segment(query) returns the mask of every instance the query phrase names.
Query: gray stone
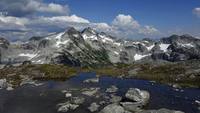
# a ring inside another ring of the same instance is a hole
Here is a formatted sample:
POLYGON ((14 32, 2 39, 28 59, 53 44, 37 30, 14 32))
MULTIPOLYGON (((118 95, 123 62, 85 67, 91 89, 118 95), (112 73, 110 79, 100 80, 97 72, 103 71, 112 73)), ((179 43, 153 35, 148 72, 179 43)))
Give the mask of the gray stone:
POLYGON ((71 102, 64 102, 66 103, 62 103, 58 104, 59 108, 58 107, 58 112, 67 112, 69 110, 74 110, 79 107, 79 105, 70 103, 71 102))
POLYGON ((93 96, 101 89, 99 88, 86 88, 85 90, 84 88, 82 94, 89 96, 93 96))
POLYGON ((137 113, 185 113, 181 111, 179 111, 171 110, 163 108, 162 109, 156 110, 145 110, 137 113))
POLYGON ((91 79, 87 79, 82 82, 86 83, 98 83, 99 82, 99 78, 89 78, 91 79))
POLYGON ((76 104, 80 104, 84 103, 85 99, 86 98, 80 97, 72 97, 71 99, 71 103, 76 104))
POLYGON ((125 110, 133 112, 137 112, 141 111, 141 103, 137 102, 120 102, 120 106, 121 104, 125 110))
POLYGON ((150 98, 150 96, 149 92, 142 90, 141 90, 137 88, 130 88, 125 95, 125 97, 133 101, 140 102, 144 105, 147 104, 150 98))
POLYGON ((104 101, 100 101, 99 104, 102 105, 106 104, 106 102, 104 101))
POLYGON ((114 93, 118 91, 118 88, 115 86, 113 85, 108 88, 106 90, 107 93, 114 93))
POLYGON ((68 98, 72 96, 72 94, 68 92, 66 94, 65 92, 65 97, 68 98))
POLYGON ((7 86, 7 80, 5 79, 0 79, 0 89, 6 88, 7 86))
POLYGON ((114 95, 111 95, 110 102, 113 103, 119 103, 122 99, 122 97, 114 95))
POLYGON ((121 106, 117 104, 111 104, 109 105, 108 105, 101 110, 100 113, 132 113, 128 111, 127 111, 121 106))
POLYGON ((98 104, 94 102, 95 103, 93 103, 87 108, 91 111, 89 112, 93 112, 97 111, 100 106, 99 104, 98 106, 98 104))

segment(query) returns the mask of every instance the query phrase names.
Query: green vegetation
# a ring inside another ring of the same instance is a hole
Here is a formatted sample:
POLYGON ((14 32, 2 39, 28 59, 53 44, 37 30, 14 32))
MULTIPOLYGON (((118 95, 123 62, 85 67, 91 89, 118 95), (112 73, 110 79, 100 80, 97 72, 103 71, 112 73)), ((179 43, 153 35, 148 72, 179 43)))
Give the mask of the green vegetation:
POLYGON ((0 79, 2 78, 6 78, 9 82, 15 86, 17 86, 22 82, 23 78, 31 78, 37 80, 66 80, 66 79, 71 77, 77 74, 77 69, 73 67, 70 67, 62 65, 47 64, 43 64, 41 65, 24 65, 16 67, 14 67, 4 68, 0 70, 0 79))
POLYGON ((99 75, 106 76, 118 77, 122 77, 140 79, 150 80, 168 84, 177 84, 181 86, 188 87, 200 87, 200 72, 199 63, 195 61, 189 61, 186 63, 174 63, 156 64, 148 63, 140 64, 142 63, 128 64, 124 64, 120 63, 112 65, 111 64, 107 65, 91 66, 75 67, 71 67, 64 65, 49 64, 33 65, 34 64, 27 65, 23 65, 16 67, 14 67, 4 68, 0 70, 0 79, 5 77, 8 81, 16 86, 20 84, 24 77, 33 78, 31 79, 40 80, 65 80, 75 75, 80 72, 95 72, 99 75))
POLYGON ((48 80, 53 79, 64 80, 77 74, 77 72, 76 68, 72 67, 70 67, 62 65, 55 65, 47 64, 43 64, 44 65, 40 65, 38 68, 37 66, 37 70, 38 70, 43 73, 44 73, 45 76, 35 78, 33 79, 38 79, 42 80, 40 79, 48 80))
MULTIPOLYGON (((188 73, 188 71, 195 69, 192 65, 194 64, 192 63, 188 63, 184 64, 180 63, 171 63, 155 65, 150 63, 140 64, 123 64, 119 63, 112 66, 106 66, 99 68, 91 68, 86 71, 91 71, 95 72, 99 75, 111 76, 116 77, 122 76, 127 78, 131 78, 148 80, 155 81, 160 83, 171 84, 177 84, 183 87, 200 87, 200 72, 196 72, 188 73), (131 71, 134 70, 134 73, 129 73, 129 71, 131 71)), ((197 69, 199 68, 197 67, 196 67, 197 69)))

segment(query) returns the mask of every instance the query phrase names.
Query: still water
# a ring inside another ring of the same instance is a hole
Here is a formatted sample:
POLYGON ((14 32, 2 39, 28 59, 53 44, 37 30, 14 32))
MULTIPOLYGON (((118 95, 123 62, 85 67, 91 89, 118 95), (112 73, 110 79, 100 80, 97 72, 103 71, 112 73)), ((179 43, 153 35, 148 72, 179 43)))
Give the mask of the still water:
MULTIPOLYGON (((116 95, 124 96, 126 92, 129 88, 137 88, 149 91, 151 97, 149 103, 145 109, 155 109, 164 108, 183 111, 187 113, 198 113, 198 106, 195 102, 195 100, 200 100, 200 89, 190 88, 186 88, 178 91, 171 87, 166 85, 159 84, 144 80, 128 79, 124 79, 108 77, 100 77, 99 83, 91 83, 87 84, 82 82, 86 79, 95 77, 95 73, 82 73, 78 75, 65 81, 47 81, 42 83, 44 84, 40 86, 26 85, 19 87, 12 91, 0 90, 0 113, 57 113, 58 108, 57 104, 64 102, 66 102, 66 98, 62 90, 69 90, 69 89, 73 91, 73 96, 80 96, 81 94, 80 90, 84 88, 91 87, 101 87, 101 92, 105 92, 105 89, 112 85, 116 85, 119 89, 116 95)), ((86 100, 83 105, 82 105, 75 110, 68 113, 89 113, 87 108, 92 102, 96 101, 100 101, 102 99, 95 99, 92 97, 83 96, 86 100)))

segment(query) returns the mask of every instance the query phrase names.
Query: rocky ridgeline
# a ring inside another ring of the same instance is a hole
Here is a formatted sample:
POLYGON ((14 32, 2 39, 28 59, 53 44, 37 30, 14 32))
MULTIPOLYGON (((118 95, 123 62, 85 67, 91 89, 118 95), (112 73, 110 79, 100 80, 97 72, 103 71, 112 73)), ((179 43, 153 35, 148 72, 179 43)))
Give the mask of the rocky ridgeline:
POLYGON ((51 63, 62 64, 66 64, 74 66, 96 66, 107 65, 117 63, 125 63, 129 64, 134 62, 148 60, 161 60, 174 62, 200 58, 200 40, 188 35, 184 35, 180 36, 176 35, 173 35, 167 38, 163 38, 158 41, 148 39, 138 40, 137 41, 131 40, 119 39, 106 34, 102 32, 100 33, 91 28, 87 28, 80 32, 73 28, 66 29, 66 31, 48 36, 44 37, 32 37, 29 41, 25 42, 19 42, 11 43, 4 39, 5 38, 0 38, 0 50, 1 62, 2 64, 13 63, 17 63, 25 61, 30 61, 36 64, 47 64, 51 63))

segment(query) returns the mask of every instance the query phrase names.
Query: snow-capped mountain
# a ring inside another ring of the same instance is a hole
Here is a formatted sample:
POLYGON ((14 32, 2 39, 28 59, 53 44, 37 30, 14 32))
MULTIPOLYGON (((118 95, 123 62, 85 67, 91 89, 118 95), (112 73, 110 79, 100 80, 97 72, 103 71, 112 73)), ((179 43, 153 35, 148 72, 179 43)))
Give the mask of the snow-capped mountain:
POLYGON ((100 33, 91 28, 87 28, 80 32, 73 28, 69 28, 69 29, 63 32, 44 37, 33 37, 28 41, 24 43, 20 42, 11 43, 4 39, 5 38, 0 38, 1 63, 6 63, 10 62, 15 63, 21 62, 29 60, 36 64, 51 63, 61 63, 76 66, 94 65, 95 64, 101 65, 117 63, 132 63, 136 61, 145 60, 159 60, 176 61, 192 59, 200 59, 200 40, 192 37, 188 35, 179 36, 177 35, 173 35, 167 38, 163 38, 158 41, 154 41, 149 39, 138 40, 138 41, 118 39, 107 34, 102 32, 100 33))

